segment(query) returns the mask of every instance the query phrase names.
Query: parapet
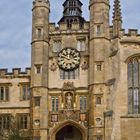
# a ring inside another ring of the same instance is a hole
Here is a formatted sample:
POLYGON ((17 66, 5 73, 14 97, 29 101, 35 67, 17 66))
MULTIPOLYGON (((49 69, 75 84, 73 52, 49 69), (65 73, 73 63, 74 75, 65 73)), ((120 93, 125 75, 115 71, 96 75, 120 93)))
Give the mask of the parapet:
POLYGON ((139 34, 137 29, 128 29, 128 32, 127 32, 123 29, 122 28, 120 36, 121 38, 121 43, 132 43, 140 45, 140 34, 139 34))
POLYGON ((79 23, 73 23, 71 27, 72 28, 68 28, 66 23, 60 23, 57 27, 55 23, 50 23, 49 27, 50 25, 50 33, 57 32, 61 32, 62 34, 64 30, 64 33, 66 31, 70 31, 68 32, 74 31, 74 32, 78 31, 76 32, 82 31, 80 32, 84 31, 82 32, 87 31, 89 31, 89 22, 85 22, 82 28, 81 26, 80 28, 79 23))
MULTIPOLYGON (((140 35, 137 29, 128 29, 128 31, 124 30, 126 29, 121 29, 119 36, 120 40, 121 38, 121 43, 132 43, 139 44, 140 46, 140 35)), ((114 39, 113 36, 113 26, 110 26, 110 36, 113 40, 114 39)))
POLYGON ((128 29, 128 32, 125 31, 125 29, 122 29, 121 32, 121 36, 129 36, 127 37, 134 36, 132 37, 136 36, 134 37, 139 36, 140 38, 140 34, 139 34, 137 29, 128 29))
POLYGON ((0 69, 0 78, 13 77, 13 78, 16 77, 30 77, 31 72, 31 68, 26 68, 25 71, 21 71, 21 68, 14 68, 13 67, 12 72, 8 72, 8 69, 0 69))

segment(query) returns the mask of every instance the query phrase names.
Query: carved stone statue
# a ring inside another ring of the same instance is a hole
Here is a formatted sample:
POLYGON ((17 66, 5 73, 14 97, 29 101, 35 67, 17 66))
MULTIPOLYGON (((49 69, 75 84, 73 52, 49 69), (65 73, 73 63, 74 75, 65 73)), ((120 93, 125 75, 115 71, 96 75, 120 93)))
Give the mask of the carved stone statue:
POLYGON ((67 109, 71 109, 72 107, 72 97, 70 93, 68 93, 68 95, 66 97, 66 105, 67 109))

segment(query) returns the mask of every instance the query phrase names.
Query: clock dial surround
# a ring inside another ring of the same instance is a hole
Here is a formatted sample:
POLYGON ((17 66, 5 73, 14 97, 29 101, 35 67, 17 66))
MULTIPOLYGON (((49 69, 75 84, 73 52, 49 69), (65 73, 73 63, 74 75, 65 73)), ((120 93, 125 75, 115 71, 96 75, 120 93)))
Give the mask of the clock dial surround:
POLYGON ((79 67, 80 61, 80 55, 79 51, 74 48, 65 48, 61 50, 58 55, 58 64, 61 69, 66 70, 68 71, 73 70, 79 67))

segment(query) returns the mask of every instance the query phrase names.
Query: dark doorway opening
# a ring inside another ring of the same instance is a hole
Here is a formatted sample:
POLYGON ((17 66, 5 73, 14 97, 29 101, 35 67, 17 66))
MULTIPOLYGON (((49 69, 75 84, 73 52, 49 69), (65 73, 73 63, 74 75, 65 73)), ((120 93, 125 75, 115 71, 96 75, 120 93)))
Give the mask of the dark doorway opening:
POLYGON ((75 127, 71 125, 68 125, 62 128, 62 129, 57 132, 56 136, 56 140, 82 140, 82 135, 80 131, 78 131, 80 130, 75 127))

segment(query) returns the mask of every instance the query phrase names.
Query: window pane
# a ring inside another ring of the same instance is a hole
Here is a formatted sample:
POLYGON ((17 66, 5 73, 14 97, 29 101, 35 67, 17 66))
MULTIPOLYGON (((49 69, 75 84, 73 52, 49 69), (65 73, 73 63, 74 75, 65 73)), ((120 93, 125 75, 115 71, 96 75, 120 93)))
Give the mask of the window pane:
POLYGON ((128 87, 132 87, 132 81, 133 73, 132 75, 133 71, 133 66, 131 61, 128 65, 128 87))
POLYGON ((9 100, 9 87, 6 87, 5 90, 5 100, 9 100))
POLYGON ((97 25, 97 35, 100 35, 101 33, 101 25, 97 25))
POLYGON ((85 41, 83 39, 81 42, 81 51, 85 51, 85 41))
POLYGON ((79 69, 74 70, 70 71, 65 71, 60 69, 60 79, 78 79, 79 77, 79 69))
POLYGON ((59 52, 61 49, 61 41, 54 41, 53 46, 53 52, 59 52))
POLYGON ((4 100, 4 87, 1 87, 0 100, 4 100))
POLYGON ((68 71, 64 71, 64 79, 70 79, 69 72, 68 71))
POLYGON ((133 94, 132 89, 129 89, 128 96, 128 113, 131 114, 133 113, 133 94))
POLYGON ((134 89, 133 92, 133 96, 134 102, 133 100, 134 104, 134 113, 137 114, 139 113, 139 96, 138 89, 134 89))
POLYGON ((138 60, 134 60, 133 67, 133 72, 134 76, 133 74, 134 80, 134 87, 138 87, 138 82, 139 76, 138 71, 139 73, 139 65, 138 60))
POLYGON ((58 98, 56 96, 56 111, 58 111, 58 98))
POLYGON ((70 75, 69 79, 75 79, 75 71, 70 71, 69 74, 70 75))
POLYGON ((28 129, 28 114, 20 114, 18 117, 18 121, 19 119, 18 123, 19 129, 28 129))
POLYGON ((78 41, 77 44, 77 50, 80 51, 81 50, 80 45, 80 41, 78 41))
POLYGON ((35 97, 35 106, 40 106, 40 97, 35 97))
POLYGON ((52 111, 55 111, 55 99, 56 98, 52 97, 52 111))
POLYGON ((77 43, 77 50, 80 51, 85 51, 85 40, 78 40, 77 43))
POLYGON ((84 108, 82 109, 86 110, 87 106, 87 99, 88 98, 84 97, 84 108))
POLYGON ((22 86, 22 99, 25 100, 26 100, 26 86, 22 86))
POLYGON ((82 106, 83 104, 83 99, 84 98, 80 97, 80 110, 84 109, 83 108, 82 106))
POLYGON ((64 79, 64 71, 60 69, 60 79, 64 79))
POLYGON ((4 93, 1 93, 0 98, 0 100, 4 100, 4 93))
POLYGON ((79 77, 79 69, 76 69, 75 72, 75 79, 78 79, 79 77))
POLYGON ((30 86, 27 86, 27 99, 30 99, 30 86))

